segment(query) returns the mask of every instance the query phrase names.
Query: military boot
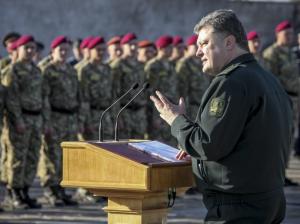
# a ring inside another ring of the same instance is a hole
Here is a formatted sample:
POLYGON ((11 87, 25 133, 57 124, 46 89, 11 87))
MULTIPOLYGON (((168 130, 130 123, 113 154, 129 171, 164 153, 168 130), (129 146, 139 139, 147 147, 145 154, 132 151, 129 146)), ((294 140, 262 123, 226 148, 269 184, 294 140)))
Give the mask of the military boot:
POLYGON ((78 203, 77 202, 73 200, 71 196, 66 194, 64 188, 63 188, 59 186, 58 185, 58 189, 60 197, 66 206, 67 205, 72 205, 70 206, 78 205, 78 203))
POLYGON ((22 195, 21 190, 20 188, 13 188, 11 191, 12 195, 11 202, 12 207, 15 211, 16 208, 16 210, 20 209, 24 209, 28 208, 28 205, 25 203, 24 203, 22 195))
POLYGON ((46 203, 50 204, 50 205, 55 207, 59 207, 64 205, 64 203, 61 199, 59 195, 59 192, 57 187, 55 186, 51 186, 47 188, 46 187, 44 191, 44 195, 43 199, 45 202, 46 203))
POLYGON ((28 205, 29 208, 37 209, 42 207, 41 204, 37 203, 37 200, 30 197, 28 191, 29 193, 29 187, 27 186, 22 189, 23 202, 28 205))

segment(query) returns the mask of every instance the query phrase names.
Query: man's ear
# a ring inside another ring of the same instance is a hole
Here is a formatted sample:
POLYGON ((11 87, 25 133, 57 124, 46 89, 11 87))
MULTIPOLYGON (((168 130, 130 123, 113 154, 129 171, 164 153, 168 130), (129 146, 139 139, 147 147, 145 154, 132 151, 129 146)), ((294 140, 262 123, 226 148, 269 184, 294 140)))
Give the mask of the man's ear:
POLYGON ((225 42, 225 46, 227 50, 232 50, 236 45, 236 38, 232 35, 227 36, 224 40, 225 42))

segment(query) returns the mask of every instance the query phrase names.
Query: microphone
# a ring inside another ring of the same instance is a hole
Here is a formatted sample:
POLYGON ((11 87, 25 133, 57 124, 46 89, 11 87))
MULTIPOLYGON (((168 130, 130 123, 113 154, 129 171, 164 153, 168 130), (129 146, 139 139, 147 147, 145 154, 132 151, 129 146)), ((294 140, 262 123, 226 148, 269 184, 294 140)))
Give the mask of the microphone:
POLYGON ((134 83, 128 91, 126 92, 114 102, 106 109, 102 112, 99 123, 99 141, 102 142, 103 142, 103 128, 102 121, 105 114, 105 113, 117 103, 125 97, 133 90, 138 88, 139 86, 139 84, 138 83, 134 83))
POLYGON ((148 88, 149 88, 150 84, 147 82, 145 83, 144 83, 142 88, 138 91, 136 93, 129 101, 128 103, 121 108, 117 115, 115 125, 115 141, 119 141, 118 125, 118 119, 121 113, 135 98, 143 91, 148 88))

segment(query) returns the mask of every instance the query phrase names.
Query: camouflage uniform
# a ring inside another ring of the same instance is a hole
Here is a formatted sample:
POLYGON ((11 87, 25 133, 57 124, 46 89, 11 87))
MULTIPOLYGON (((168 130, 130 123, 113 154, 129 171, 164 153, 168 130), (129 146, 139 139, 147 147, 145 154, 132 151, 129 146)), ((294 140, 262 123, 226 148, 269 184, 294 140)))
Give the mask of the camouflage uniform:
POLYGON ((6 89, 1 83, 0 86, 0 136, 1 140, 0 149, 0 173, 1 177, 0 181, 2 181, 5 183, 7 183, 7 167, 6 169, 7 163, 7 153, 6 148, 4 144, 2 133, 3 133, 3 125, 4 117, 5 101, 6 89))
MULTIPOLYGON (((89 63, 84 67, 82 68, 80 76, 81 78, 82 93, 83 97, 83 102, 85 117, 85 126, 92 130, 85 129, 83 136, 85 140, 98 140, 99 137, 98 132, 99 123, 99 119, 102 113, 112 102, 112 77, 109 65, 103 64, 95 64, 89 63)), ((113 129, 112 117, 107 113, 104 118, 104 136, 106 139, 112 137, 113 129)))
POLYGON ((9 137, 12 148, 8 147, 8 162, 9 166, 8 173, 8 184, 9 188, 14 189, 22 188, 31 186, 36 174, 37 166, 39 159, 39 152, 41 145, 41 137, 43 126, 43 116, 47 109, 45 102, 47 102, 42 88, 43 80, 40 70, 32 63, 17 62, 11 67, 11 71, 9 77, 7 91, 7 103, 8 117, 9 137), (16 126, 21 124, 25 125, 25 132, 20 134, 16 131, 16 126))
MULTIPOLYGON (((298 106, 300 86, 299 73, 296 56, 292 51, 292 49, 285 47, 279 46, 275 43, 269 47, 263 52, 263 56, 265 61, 266 68, 270 70, 279 80, 292 101, 293 102, 294 128, 294 135, 297 136, 298 125, 299 115, 299 110, 298 106)), ((286 163, 287 163, 290 153, 290 151, 285 153, 286 163)))
POLYGON ((83 59, 77 63, 74 67, 77 72, 78 79, 80 82, 81 78, 81 72, 82 68, 86 66, 89 62, 88 60, 84 59, 83 59))
POLYGON ((8 56, 3 58, 0 60, 0 71, 1 71, 8 66, 11 62, 10 56, 9 58, 8 56))
POLYGON ((38 66, 41 70, 42 72, 47 66, 48 65, 51 63, 52 57, 53 56, 49 55, 45 57, 39 62, 38 61, 38 66))
MULTIPOLYGON (((135 99, 120 116, 120 122, 122 123, 122 127, 120 129, 120 138, 136 138, 144 139, 147 129, 146 104, 146 98, 144 93, 143 93, 135 99)), ((114 82, 113 88, 115 92, 113 95, 120 96, 126 92, 133 84, 137 82, 141 85, 144 83, 145 77, 144 68, 142 64, 134 58, 130 58, 115 60, 111 63, 111 65, 114 82)), ((121 102, 121 106, 123 106, 129 101, 129 96, 121 102)))
MULTIPOLYGON (((2 149, 1 156, 1 165, 0 163, 1 171, 1 180, 3 183, 7 183, 8 179, 7 175, 8 173, 8 157, 7 159, 8 151, 8 147, 12 147, 9 140, 9 134, 7 117, 7 113, 4 113, 3 118, 1 121, 3 124, 3 128, 1 125, 1 151, 2 149)), ((6 89, 8 85, 9 74, 11 70, 11 64, 8 64, 1 72, 1 84, 6 91, 6 89)))
POLYGON ((263 56, 262 57, 261 53, 257 53, 259 54, 253 54, 253 55, 259 64, 264 68, 266 68, 265 62, 263 56))
MULTIPOLYGON (((149 81, 152 90, 158 90, 162 92, 166 97, 174 103, 178 103, 177 88, 177 77, 175 69, 172 63, 167 59, 158 59, 157 57, 152 59, 146 64, 145 69, 147 80, 149 81)), ((153 104, 149 102, 148 106, 149 110, 148 116, 149 122, 148 131, 149 129, 149 138, 152 139, 159 140, 165 142, 174 146, 176 145, 176 141, 174 137, 172 137, 169 125, 161 119, 158 112, 154 109, 153 104)))
POLYGON ((50 136, 45 136, 46 145, 43 150, 42 154, 41 169, 40 173, 42 186, 58 186, 61 180, 62 174, 62 151, 60 145, 62 141, 77 141, 77 135, 79 127, 82 123, 83 119, 81 113, 81 95, 79 85, 77 78, 76 72, 72 66, 67 63, 65 69, 62 69, 56 65, 51 63, 45 69, 43 73, 44 79, 44 85, 46 96, 48 97, 51 110, 46 115, 46 127, 51 127, 52 131, 50 136))
POLYGON ((178 90, 179 96, 185 97, 187 111, 187 115, 192 119, 196 118, 199 106, 201 102, 201 99, 205 91, 208 87, 210 82, 207 75, 203 74, 202 70, 202 66, 201 62, 199 58, 191 57, 184 57, 178 61, 176 66, 176 70, 178 77, 178 90))

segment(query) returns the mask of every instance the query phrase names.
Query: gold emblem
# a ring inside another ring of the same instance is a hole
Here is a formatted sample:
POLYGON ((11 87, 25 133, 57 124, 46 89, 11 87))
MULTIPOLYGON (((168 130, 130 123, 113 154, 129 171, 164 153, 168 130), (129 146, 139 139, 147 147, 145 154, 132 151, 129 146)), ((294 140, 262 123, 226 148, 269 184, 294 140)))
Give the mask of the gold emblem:
POLYGON ((211 100, 209 112, 211 116, 220 117, 222 116, 224 111, 225 105, 225 100, 220 98, 214 98, 211 100))

